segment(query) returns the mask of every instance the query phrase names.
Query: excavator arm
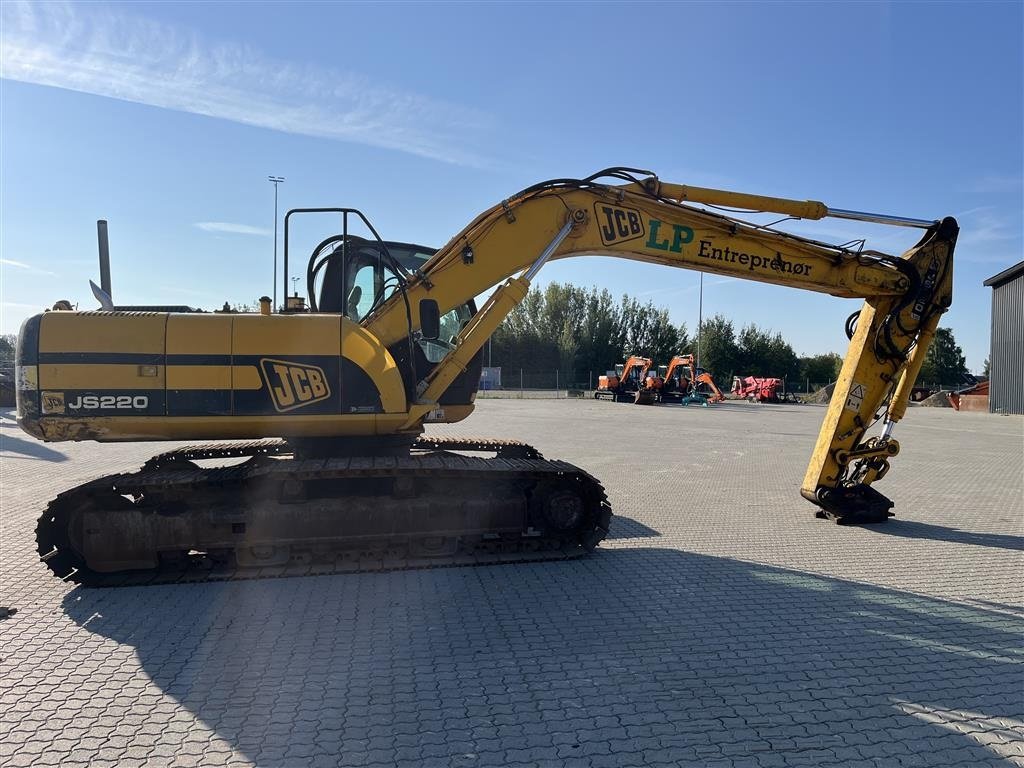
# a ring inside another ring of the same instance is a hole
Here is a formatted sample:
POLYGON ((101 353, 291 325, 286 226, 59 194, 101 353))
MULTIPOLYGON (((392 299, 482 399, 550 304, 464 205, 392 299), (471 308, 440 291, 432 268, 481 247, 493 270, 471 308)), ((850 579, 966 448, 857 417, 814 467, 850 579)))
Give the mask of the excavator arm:
POLYGON ((664 377, 666 381, 672 380, 676 374, 677 370, 686 367, 690 372, 689 378, 692 380, 694 376, 694 358, 692 354, 674 356, 671 360, 668 366, 664 377))
POLYGON ((709 374, 703 372, 693 377, 694 387, 698 382, 703 383, 711 389, 713 394, 710 398, 710 402, 721 402, 725 400, 725 398, 715 383, 713 379, 709 374))
POLYGON ((952 301, 952 257, 958 231, 956 220, 926 221, 832 209, 819 202, 773 198, 663 183, 649 172, 612 168, 582 180, 559 179, 532 186, 482 213, 423 266, 398 295, 383 303, 363 324, 388 347, 407 336, 410 326, 418 329, 420 301, 435 302, 442 313, 503 282, 458 336, 452 352, 416 386, 417 402, 411 404, 403 429, 415 429, 514 306, 522 301, 539 269, 549 260, 581 255, 606 255, 810 290, 845 298, 864 298, 864 307, 847 323, 850 345, 801 488, 802 495, 820 507, 823 515, 847 523, 880 521, 889 516, 892 502, 870 486, 884 476, 900 447, 891 432, 906 411, 909 395, 941 317, 952 301), (733 207, 812 220, 830 216, 925 229, 922 239, 900 257, 822 243, 698 208, 692 204, 733 207), (869 428, 881 418, 882 434, 866 438, 869 428), (620 180, 625 184, 599 183, 605 176, 620 180))

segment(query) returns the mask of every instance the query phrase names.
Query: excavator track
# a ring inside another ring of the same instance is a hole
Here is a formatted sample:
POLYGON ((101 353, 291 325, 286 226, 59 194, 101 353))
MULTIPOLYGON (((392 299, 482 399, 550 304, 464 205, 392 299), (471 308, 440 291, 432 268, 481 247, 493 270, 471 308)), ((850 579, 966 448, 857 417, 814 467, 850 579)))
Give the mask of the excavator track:
POLYGON ((491 440, 419 438, 406 456, 304 458, 282 440, 200 445, 177 449, 152 458, 137 472, 105 476, 58 495, 36 525, 40 559, 61 579, 91 587, 120 586, 278 577, 568 559, 587 553, 606 536, 612 514, 602 485, 589 474, 566 462, 545 460, 535 448, 521 443, 491 440), (241 463, 204 467, 196 461, 240 459, 241 463), (452 451, 496 454, 492 457, 459 454, 452 451))

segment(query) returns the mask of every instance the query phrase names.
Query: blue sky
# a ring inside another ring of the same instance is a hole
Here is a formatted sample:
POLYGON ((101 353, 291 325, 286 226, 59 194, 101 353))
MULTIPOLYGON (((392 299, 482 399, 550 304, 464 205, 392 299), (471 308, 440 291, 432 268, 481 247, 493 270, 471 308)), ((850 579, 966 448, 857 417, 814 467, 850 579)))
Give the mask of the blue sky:
MULTIPOLYGON (((122 303, 183 303, 210 308, 271 292, 273 193, 267 174, 282 175, 280 208, 347 205, 364 209, 384 237, 440 246, 482 210, 528 184, 552 177, 581 176, 614 164, 648 168, 670 181, 821 201, 831 206, 926 218, 956 215, 962 227, 955 272, 954 307, 945 317, 976 371, 988 353, 990 294, 981 281, 1022 259, 1024 64, 1022 3, 438 4, 5 4, 0 7, 0 228, 0 331, 15 332, 22 319, 62 297, 93 308, 87 280, 97 279, 95 219, 109 219, 115 299, 122 303)), ((846 349, 842 321, 858 302, 707 275, 703 310, 782 331, 800 355, 846 349)), ((629 293, 669 308, 674 320, 696 329, 698 272, 588 257, 549 264, 537 282, 568 281, 629 293)), ((793 231, 839 242, 867 235, 869 246, 899 254, 920 232, 826 220, 796 223, 793 231)), ((324 221, 297 230, 298 266, 311 245, 331 232, 324 221)))

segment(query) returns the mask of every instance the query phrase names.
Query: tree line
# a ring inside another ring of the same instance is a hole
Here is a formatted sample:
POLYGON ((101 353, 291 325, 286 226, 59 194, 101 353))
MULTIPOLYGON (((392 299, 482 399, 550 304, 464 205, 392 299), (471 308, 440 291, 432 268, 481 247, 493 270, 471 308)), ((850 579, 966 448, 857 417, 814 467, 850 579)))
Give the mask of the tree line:
MULTIPOLYGON (((511 371, 559 371, 561 381, 568 384, 588 382, 633 355, 648 357, 663 366, 676 354, 697 353, 697 335, 689 333, 685 324, 673 325, 667 309, 624 295, 617 302, 608 290, 552 282, 542 290, 534 287, 494 333, 485 353, 485 363, 511 371)), ((714 377, 719 386, 729 388, 733 376, 762 376, 824 384, 837 380, 843 358, 835 352, 799 357, 781 334, 751 323, 738 330, 732 320, 718 313, 704 321, 700 347, 700 365, 714 377)), ((939 329, 918 381, 956 385, 967 372, 964 357, 949 328, 939 329)))
MULTIPOLYGON (((566 384, 587 382, 633 354, 653 359, 658 365, 665 365, 674 354, 697 353, 697 334, 690 335, 685 324, 672 325, 667 310, 625 295, 617 302, 607 290, 586 289, 570 284, 551 283, 542 291, 534 288, 494 333, 488 350, 484 349, 485 361, 512 371, 520 369, 532 372, 557 370, 566 384)), ((781 334, 750 324, 737 331, 732 321, 719 313, 704 321, 699 361, 723 388, 730 386, 733 375, 769 376, 824 385, 837 379, 843 357, 833 352, 799 358, 781 334)), ((967 372, 964 355, 950 328, 938 328, 917 382, 955 387, 963 383, 967 372)), ((14 361, 16 334, 0 335, 0 361, 14 361)), ((222 311, 241 310, 226 304, 222 311)), ((987 378, 989 362, 986 358, 984 374, 987 378)))

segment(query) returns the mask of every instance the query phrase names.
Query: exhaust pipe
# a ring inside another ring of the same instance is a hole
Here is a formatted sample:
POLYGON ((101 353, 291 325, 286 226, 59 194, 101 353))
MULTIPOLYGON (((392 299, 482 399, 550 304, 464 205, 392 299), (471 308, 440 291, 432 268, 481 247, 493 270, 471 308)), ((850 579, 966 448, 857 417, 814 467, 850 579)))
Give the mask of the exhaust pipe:
POLYGON ((97 220, 97 227, 99 258, 100 274, 100 287, 107 297, 112 297, 111 288, 108 232, 106 220, 97 220))

